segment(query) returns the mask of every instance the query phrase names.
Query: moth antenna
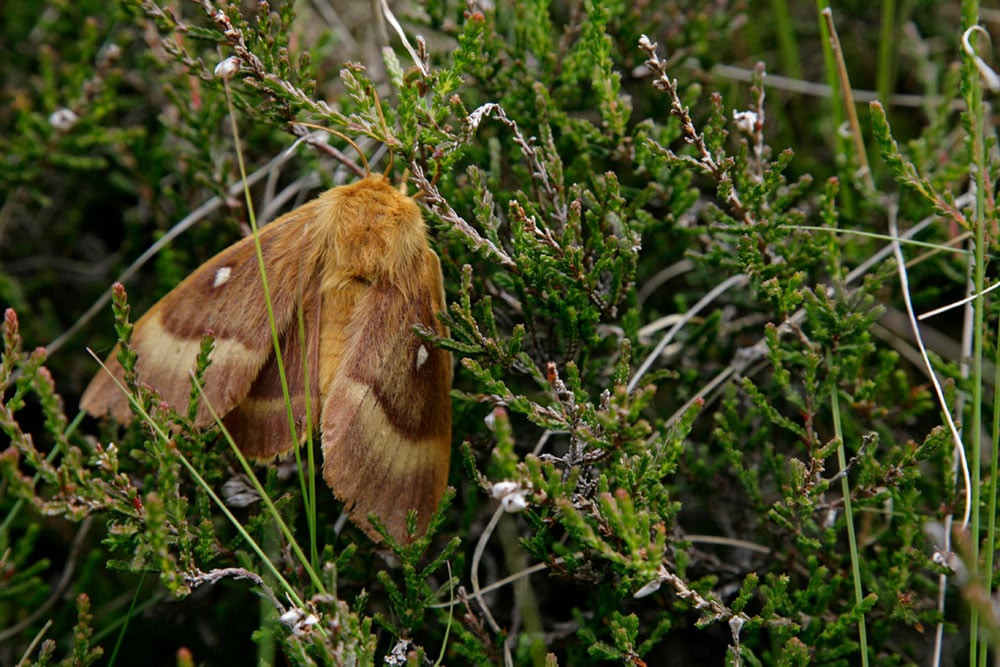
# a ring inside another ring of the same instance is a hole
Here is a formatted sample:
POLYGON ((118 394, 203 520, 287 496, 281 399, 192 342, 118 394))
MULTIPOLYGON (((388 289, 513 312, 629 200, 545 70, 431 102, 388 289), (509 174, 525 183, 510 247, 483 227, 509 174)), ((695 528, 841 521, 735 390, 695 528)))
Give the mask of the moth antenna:
POLYGON ((356 151, 363 163, 366 174, 371 174, 370 166, 364 154, 356 143, 348 136, 336 130, 315 124, 304 122, 297 122, 294 124, 326 132, 334 135, 344 140, 356 151))

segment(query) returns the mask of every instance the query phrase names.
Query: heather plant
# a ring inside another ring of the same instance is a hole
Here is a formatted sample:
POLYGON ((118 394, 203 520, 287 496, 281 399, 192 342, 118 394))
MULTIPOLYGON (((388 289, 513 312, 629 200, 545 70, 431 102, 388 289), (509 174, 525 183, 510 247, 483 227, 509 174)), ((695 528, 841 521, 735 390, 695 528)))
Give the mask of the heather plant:
POLYGON ((986 664, 1000 637, 993 590, 1000 404, 996 403, 997 316, 989 269, 995 243, 997 146, 992 128, 989 14, 972 2, 833 6, 829 12, 786 3, 454 2, 435 0, 409 4, 48 1, 0 6, 4 105, 0 105, 0 301, 5 308, 0 363, 0 664, 233 664, 691 664, 986 664), (133 321, 201 262, 268 219, 363 172, 345 140, 311 129, 316 124, 353 139, 372 166, 417 195, 446 276, 448 337, 419 332, 456 359, 451 486, 424 536, 399 544, 372 516, 381 544, 341 519, 342 509, 320 480, 314 444, 270 465, 252 465, 222 429, 192 426, 215 342, 204 338, 187 410, 172 411, 134 371, 133 321), (75 406, 86 381, 116 341, 135 418, 126 425, 79 415, 75 406))

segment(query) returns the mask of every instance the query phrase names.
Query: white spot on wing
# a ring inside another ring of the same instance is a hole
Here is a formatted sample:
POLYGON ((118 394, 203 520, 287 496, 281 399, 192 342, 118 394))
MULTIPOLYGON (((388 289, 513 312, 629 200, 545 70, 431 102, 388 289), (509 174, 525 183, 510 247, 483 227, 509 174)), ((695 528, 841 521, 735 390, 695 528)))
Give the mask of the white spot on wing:
POLYGON ((428 360, 429 354, 425 346, 424 345, 420 345, 417 351, 416 360, 416 366, 418 369, 428 360))
POLYGON ((230 277, 232 271, 231 267, 226 266, 218 269, 215 275, 213 286, 215 288, 219 287, 226 283, 230 277))

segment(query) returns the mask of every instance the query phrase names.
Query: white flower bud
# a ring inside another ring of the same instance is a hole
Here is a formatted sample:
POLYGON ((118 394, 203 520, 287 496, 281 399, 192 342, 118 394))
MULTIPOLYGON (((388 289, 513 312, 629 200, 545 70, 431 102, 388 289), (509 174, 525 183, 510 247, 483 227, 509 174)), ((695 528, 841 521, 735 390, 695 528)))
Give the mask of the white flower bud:
POLYGON ((661 579, 657 578, 640 588, 637 592, 633 594, 633 598, 639 599, 650 595, 658 590, 662 584, 661 579))
POLYGON ((67 108, 60 108, 52 113, 48 118, 49 124, 56 129, 62 131, 66 131, 72 128, 79 119, 76 113, 67 108))
POLYGON ((757 113, 752 111, 741 111, 733 110, 733 118, 738 130, 746 134, 750 134, 754 132, 758 119, 757 113))
POLYGON ((504 496, 501 500, 501 504, 505 512, 510 513, 517 513, 523 511, 527 506, 527 501, 522 493, 516 492, 504 496))
POLYGON ((494 484, 491 490, 491 494, 493 498, 498 499, 506 496, 516 491, 520 488, 518 482, 508 481, 502 481, 494 484))
POLYGON ((303 610, 294 607, 291 608, 279 617, 279 621, 287 626, 291 627, 300 622, 304 614, 303 610))
POLYGON ((240 60, 235 56, 230 56, 219 63, 214 70, 214 75, 225 80, 229 80, 240 70, 240 60))

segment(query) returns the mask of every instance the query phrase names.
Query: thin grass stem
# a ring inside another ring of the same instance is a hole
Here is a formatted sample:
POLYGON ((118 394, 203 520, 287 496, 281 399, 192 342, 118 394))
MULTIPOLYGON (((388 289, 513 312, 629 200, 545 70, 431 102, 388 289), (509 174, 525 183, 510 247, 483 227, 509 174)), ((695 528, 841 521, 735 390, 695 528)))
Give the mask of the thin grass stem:
MULTIPOLYGON (((847 463, 841 423, 838 389, 835 385, 831 393, 831 409, 835 436, 838 440, 837 453, 844 507, 844 518, 847 531, 851 563, 852 575, 856 605, 860 607, 864 598, 860 568, 860 557, 855 533, 850 484, 847 472, 847 463)), ((868 651, 867 632, 864 614, 862 612, 858 625, 862 667, 868 667, 868 651)))

